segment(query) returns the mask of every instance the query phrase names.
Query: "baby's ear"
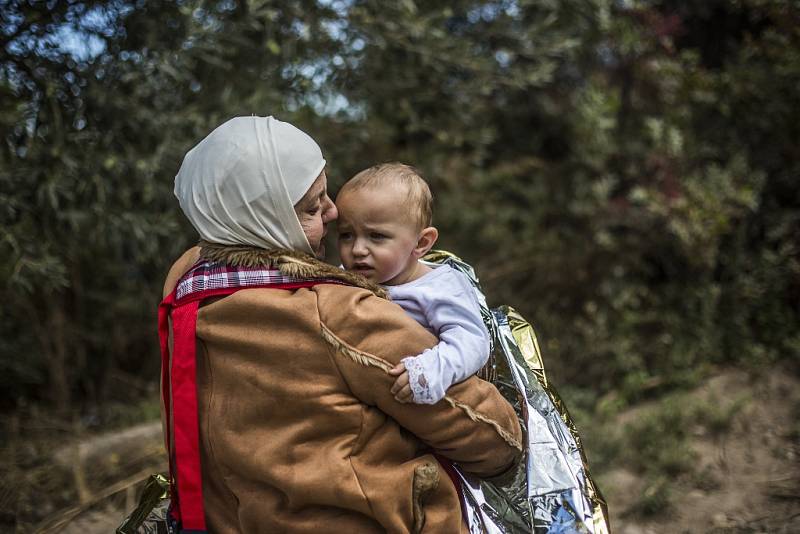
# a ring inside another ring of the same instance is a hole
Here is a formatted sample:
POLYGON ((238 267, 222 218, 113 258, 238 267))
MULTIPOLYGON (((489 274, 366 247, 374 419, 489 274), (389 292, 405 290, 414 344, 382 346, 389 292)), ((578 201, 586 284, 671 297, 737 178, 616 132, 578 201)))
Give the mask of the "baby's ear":
POLYGON ((417 258, 420 258, 426 254, 434 245, 438 238, 438 230, 434 227, 426 227, 420 233, 417 245, 414 250, 414 253, 417 258))

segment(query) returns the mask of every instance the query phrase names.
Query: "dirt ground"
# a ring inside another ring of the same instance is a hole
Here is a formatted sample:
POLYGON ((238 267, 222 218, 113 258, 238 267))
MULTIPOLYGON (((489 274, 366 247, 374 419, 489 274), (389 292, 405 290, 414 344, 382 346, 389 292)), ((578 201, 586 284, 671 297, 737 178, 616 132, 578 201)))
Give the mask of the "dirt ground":
MULTIPOLYGON (((798 430, 798 408, 800 404, 800 384, 796 375, 776 369, 755 377, 742 371, 727 371, 711 379, 691 394, 701 401, 729 402, 734 398, 748 398, 747 404, 735 415, 727 432, 713 436, 699 428, 692 436, 691 444, 696 460, 694 472, 674 480, 671 489, 674 501, 667 514, 645 520, 630 513, 643 487, 642 479, 624 467, 607 473, 599 479, 609 506, 613 532, 622 534, 719 533, 800 533, 800 476, 798 430)), ((647 407, 639 407, 620 416, 620 424, 636 416, 638 411, 647 407)))
MULTIPOLYGON (((800 467, 798 463, 799 441, 800 381, 795 374, 776 369, 757 376, 738 370, 725 370, 689 394, 702 402, 726 403, 736 398, 747 400, 724 431, 712 434, 699 427, 692 432, 690 443, 696 465, 692 473, 682 475, 671 482, 672 504, 666 512, 647 518, 635 512, 637 502, 645 488, 644 481, 632 470, 624 466, 604 472, 601 466, 594 466, 598 480, 608 502, 613 532, 619 534, 721 533, 800 533, 800 467)), ((83 534, 110 533, 119 523, 126 508, 130 510, 134 494, 129 488, 126 499, 118 494, 114 499, 102 500, 82 510, 65 523, 50 523, 43 531, 83 534)), ((130 429, 124 437, 126 451, 158 446, 161 426, 152 424, 130 429)), ((617 421, 621 426, 651 407, 644 405, 620 414, 617 421)), ((104 436, 101 449, 115 445, 114 437, 104 436)))

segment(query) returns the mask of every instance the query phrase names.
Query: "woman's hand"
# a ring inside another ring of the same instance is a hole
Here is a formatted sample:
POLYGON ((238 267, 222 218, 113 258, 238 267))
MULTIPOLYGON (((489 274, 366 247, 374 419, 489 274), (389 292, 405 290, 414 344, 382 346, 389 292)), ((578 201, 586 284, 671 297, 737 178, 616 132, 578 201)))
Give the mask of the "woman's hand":
POLYGON ((409 375, 402 362, 389 371, 389 374, 393 376, 398 376, 391 388, 391 392, 394 396, 395 400, 401 403, 408 403, 412 401, 413 395, 409 382, 409 375))

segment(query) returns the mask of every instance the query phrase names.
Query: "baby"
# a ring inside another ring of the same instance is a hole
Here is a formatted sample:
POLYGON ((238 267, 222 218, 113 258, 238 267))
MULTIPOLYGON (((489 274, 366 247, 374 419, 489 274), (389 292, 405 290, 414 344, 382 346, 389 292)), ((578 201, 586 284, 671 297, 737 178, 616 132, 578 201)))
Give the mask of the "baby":
POLYGON ((344 267, 386 287, 393 301, 398 304, 414 319, 438 337, 440 343, 420 354, 404 358, 390 373, 397 378, 391 390, 397 401, 433 404, 441 400, 450 386, 476 373, 487 361, 489 354, 489 338, 481 318, 479 305, 470 283, 464 275, 445 265, 433 268, 418 260, 431 249, 438 237, 438 230, 431 226, 432 212, 432 196, 428 185, 413 167, 398 163, 388 163, 375 166, 360 172, 345 184, 339 192, 336 203, 338 210, 338 249, 344 267))

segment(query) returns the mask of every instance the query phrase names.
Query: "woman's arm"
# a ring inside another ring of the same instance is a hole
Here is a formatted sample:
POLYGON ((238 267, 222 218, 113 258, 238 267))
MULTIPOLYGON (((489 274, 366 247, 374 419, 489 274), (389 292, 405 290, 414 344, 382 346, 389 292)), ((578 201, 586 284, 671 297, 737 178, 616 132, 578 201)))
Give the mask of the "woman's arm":
POLYGON ((331 356, 353 394, 363 402, 377 407, 438 452, 458 463, 466 471, 482 476, 490 476, 502 472, 514 462, 521 450, 522 433, 515 413, 493 385, 473 377, 450 388, 443 402, 432 405, 403 404, 396 401, 390 391, 394 378, 387 373, 406 355, 419 353, 436 344, 436 338, 407 316, 398 306, 363 291, 357 291, 352 288, 326 286, 318 291, 321 331, 331 349, 331 356))

